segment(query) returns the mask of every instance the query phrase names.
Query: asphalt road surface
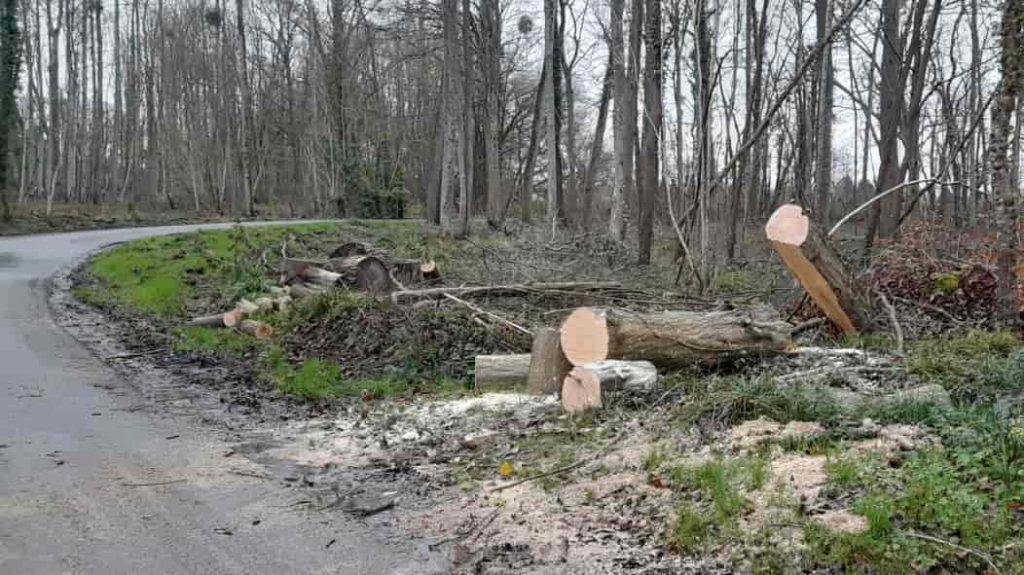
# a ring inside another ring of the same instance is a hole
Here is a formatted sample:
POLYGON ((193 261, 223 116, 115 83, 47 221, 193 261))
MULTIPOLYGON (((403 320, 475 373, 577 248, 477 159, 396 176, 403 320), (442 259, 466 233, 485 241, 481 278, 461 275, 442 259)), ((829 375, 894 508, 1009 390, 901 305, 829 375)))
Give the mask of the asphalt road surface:
POLYGON ((338 513, 315 513, 293 505, 300 492, 275 481, 252 477, 237 467, 237 457, 225 458, 230 445, 189 418, 163 417, 129 408, 129 398, 109 390, 125 388, 118 376, 54 322, 48 303, 48 278, 92 251, 115 242, 224 225, 207 225, 81 232, 0 239, 0 575, 81 573, 114 574, 330 573, 353 574, 428 574, 448 571, 441 560, 427 552, 423 543, 392 538, 338 513))

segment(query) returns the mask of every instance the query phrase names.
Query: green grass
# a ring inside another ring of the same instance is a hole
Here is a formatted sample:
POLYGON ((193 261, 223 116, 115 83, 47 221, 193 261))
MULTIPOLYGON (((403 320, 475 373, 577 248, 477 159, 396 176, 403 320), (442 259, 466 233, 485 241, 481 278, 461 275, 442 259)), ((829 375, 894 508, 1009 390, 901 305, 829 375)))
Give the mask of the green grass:
POLYGON ((910 348, 908 356, 908 370, 928 383, 937 383, 948 389, 955 399, 970 401, 990 399, 1003 392, 1024 390, 1024 341, 1011 332, 976 332, 965 336, 920 342, 910 348))
POLYGON ((182 317, 189 309, 190 298, 196 295, 198 286, 216 287, 220 304, 234 303, 237 299, 262 292, 268 277, 260 259, 263 253, 274 254, 287 236, 293 233, 335 235, 338 228, 331 224, 304 224, 284 227, 236 228, 229 230, 204 231, 190 234, 150 238, 131 242, 100 253, 93 257, 87 266, 87 272, 96 280, 93 284, 77 288, 75 294, 89 304, 122 307, 130 311, 156 317, 182 317))
POLYGON ((174 331, 173 348, 179 351, 188 351, 226 357, 240 357, 257 349, 259 342, 250 336, 231 330, 219 330, 197 327, 186 327, 174 331))
MULTIPOLYGON (((767 377, 750 377, 738 376, 712 376, 700 378, 697 383, 691 382, 685 384, 692 399, 684 404, 677 412, 677 418, 680 423, 687 426, 707 421, 730 425, 764 416, 782 423, 793 421, 817 421, 827 426, 837 421, 842 414, 842 408, 829 395, 810 390, 782 388, 775 384, 767 377)), ((669 377, 666 386, 680 385, 669 377)))

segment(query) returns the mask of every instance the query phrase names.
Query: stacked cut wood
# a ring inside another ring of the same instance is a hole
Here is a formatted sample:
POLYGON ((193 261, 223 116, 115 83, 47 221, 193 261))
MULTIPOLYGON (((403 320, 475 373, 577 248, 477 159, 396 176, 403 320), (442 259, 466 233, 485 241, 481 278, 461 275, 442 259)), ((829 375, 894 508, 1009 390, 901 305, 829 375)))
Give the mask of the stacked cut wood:
POLYGON ((252 300, 240 300, 233 309, 221 313, 194 318, 188 325, 205 327, 232 328, 259 338, 269 337, 274 331, 270 325, 249 318, 256 314, 273 314, 287 311, 294 300, 311 297, 336 287, 362 290, 378 295, 385 295, 411 284, 417 284, 440 277, 437 265, 433 261, 427 262, 391 258, 385 253, 362 243, 347 243, 333 251, 329 260, 317 260, 283 257, 281 263, 280 286, 269 286, 267 295, 252 300))
POLYGON ((766 226, 766 234, 775 249, 816 305, 845 333, 853 334, 868 327, 872 316, 872 301, 866 289, 856 282, 827 238, 807 217, 800 206, 789 204, 780 207, 771 216, 766 226))
POLYGON ((543 328, 535 332, 531 355, 477 356, 476 381, 479 390, 526 385, 529 392, 539 394, 560 392, 563 408, 571 413, 604 405, 604 394, 611 392, 643 392, 656 388, 659 368, 671 369, 691 365, 707 365, 738 354, 773 354, 785 352, 792 344, 792 325, 782 320, 776 310, 763 306, 757 307, 707 312, 669 311, 638 313, 620 309, 580 308, 572 312, 559 329, 543 328))
POLYGON ((232 328, 260 339, 270 337, 273 333, 273 327, 267 323, 251 319, 249 317, 258 314, 270 314, 285 311, 290 307, 292 299, 288 292, 284 292, 272 297, 262 297, 252 301, 241 299, 231 311, 195 318, 187 324, 191 326, 218 328, 232 328))

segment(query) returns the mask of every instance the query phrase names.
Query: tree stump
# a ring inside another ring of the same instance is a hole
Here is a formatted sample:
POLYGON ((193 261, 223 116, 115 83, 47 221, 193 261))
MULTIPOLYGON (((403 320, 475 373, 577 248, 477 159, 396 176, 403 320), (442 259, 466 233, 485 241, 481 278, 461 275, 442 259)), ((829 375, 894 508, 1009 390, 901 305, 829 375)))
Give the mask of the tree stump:
POLYGON ((559 330, 545 327, 535 331, 531 351, 531 359, 527 381, 527 389, 529 393, 537 395, 544 395, 558 392, 566 375, 572 367, 562 351, 559 330))

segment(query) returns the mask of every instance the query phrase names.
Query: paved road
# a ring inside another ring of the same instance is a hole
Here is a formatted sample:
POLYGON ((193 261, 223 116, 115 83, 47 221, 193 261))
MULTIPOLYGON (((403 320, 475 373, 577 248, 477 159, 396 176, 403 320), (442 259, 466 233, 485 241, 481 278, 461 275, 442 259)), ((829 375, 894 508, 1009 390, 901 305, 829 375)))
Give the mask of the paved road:
POLYGON ((304 511, 292 505, 300 494, 279 482, 245 476, 244 460, 223 457, 229 446, 216 438, 216 434, 182 418, 158 417, 128 409, 128 400, 109 391, 126 388, 113 372, 53 322, 47 300, 47 277, 108 243, 220 225, 97 231, 0 239, 0 574, 21 575, 71 573, 126 574, 275 573, 412 574, 445 572, 438 559, 427 555, 422 544, 389 539, 341 516, 304 511))

